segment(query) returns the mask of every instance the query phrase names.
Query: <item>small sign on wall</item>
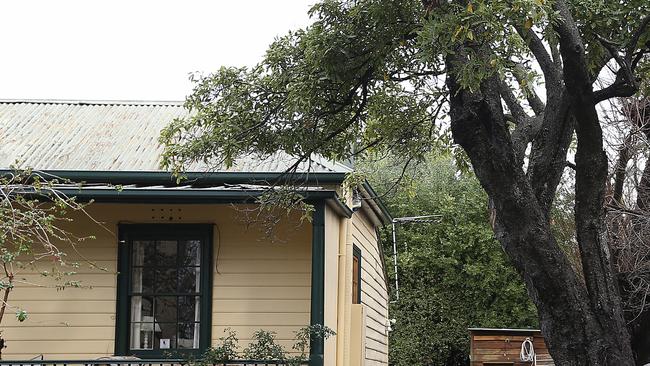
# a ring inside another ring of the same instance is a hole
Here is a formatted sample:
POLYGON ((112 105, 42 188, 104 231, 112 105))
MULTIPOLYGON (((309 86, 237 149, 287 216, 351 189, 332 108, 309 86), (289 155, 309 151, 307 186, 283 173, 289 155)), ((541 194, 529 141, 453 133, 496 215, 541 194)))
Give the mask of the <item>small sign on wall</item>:
POLYGON ((170 339, 160 339, 160 349, 169 349, 170 347, 170 339))

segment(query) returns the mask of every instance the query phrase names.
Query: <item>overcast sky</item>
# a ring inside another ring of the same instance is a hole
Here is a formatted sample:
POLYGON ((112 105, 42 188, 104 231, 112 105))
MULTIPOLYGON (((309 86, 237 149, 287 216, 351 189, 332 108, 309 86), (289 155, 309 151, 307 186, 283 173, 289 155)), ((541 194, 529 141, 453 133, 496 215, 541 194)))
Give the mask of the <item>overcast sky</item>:
POLYGON ((291 29, 297 29, 309 24, 307 11, 316 0, 91 0, 1 0, 0 5, 0 33, 2 48, 0 55, 0 98, 123 100, 183 100, 190 90, 191 85, 187 79, 188 72, 196 71, 210 72, 223 65, 251 65, 257 62, 273 39, 291 29))

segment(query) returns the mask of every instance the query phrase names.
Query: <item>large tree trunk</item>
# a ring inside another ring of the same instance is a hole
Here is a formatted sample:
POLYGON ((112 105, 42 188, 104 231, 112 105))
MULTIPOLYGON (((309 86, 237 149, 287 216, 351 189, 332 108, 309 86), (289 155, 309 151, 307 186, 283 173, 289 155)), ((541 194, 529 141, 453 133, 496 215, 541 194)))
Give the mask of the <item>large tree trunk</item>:
MULTIPOLYGON (((453 75, 456 65, 467 61, 460 50, 446 61, 450 73, 447 82, 451 98, 451 121, 454 140, 464 148, 482 185, 494 203, 496 213, 495 234, 525 282, 530 296, 538 309, 541 328, 553 357, 557 365, 622 366, 633 365, 629 341, 621 313, 618 295, 608 281, 612 279, 601 236, 603 227, 601 193, 592 189, 604 188, 604 179, 600 180, 601 166, 596 166, 597 181, 593 188, 589 187, 580 198, 595 196, 595 202, 586 202, 578 209, 581 221, 579 238, 583 243, 580 248, 588 252, 582 265, 587 265, 586 277, 588 285, 575 273, 566 256, 556 242, 551 232, 547 202, 540 204, 529 180, 515 156, 509 132, 505 122, 497 81, 494 77, 483 82, 480 91, 473 92, 460 88, 453 75)), ((601 163, 602 155, 591 156, 587 153, 578 164, 601 163)))

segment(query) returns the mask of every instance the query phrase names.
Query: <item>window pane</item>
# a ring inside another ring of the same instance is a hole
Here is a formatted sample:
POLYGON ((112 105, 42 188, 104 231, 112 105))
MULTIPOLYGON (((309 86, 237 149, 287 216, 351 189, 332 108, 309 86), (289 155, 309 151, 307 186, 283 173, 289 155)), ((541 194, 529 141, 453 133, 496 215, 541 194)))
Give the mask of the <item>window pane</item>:
POLYGON ((197 240, 189 240, 181 243, 180 266, 200 266, 200 246, 201 242, 197 240))
POLYGON ((176 349, 176 323, 156 323, 155 343, 154 348, 157 349, 176 349))
POLYGON ((190 293, 199 292, 200 267, 186 267, 184 268, 179 268, 178 273, 179 278, 178 281, 178 293, 190 293))
POLYGON ((133 256, 132 260, 133 266, 151 266, 154 264, 155 252, 155 242, 151 241, 133 241, 133 256))
POLYGON ((130 345, 130 349, 153 349, 154 337, 154 323, 132 323, 131 326, 130 345))
POLYGON ((155 299, 155 323, 172 322, 177 322, 177 296, 160 296, 155 299))
POLYGON ((179 321, 184 322, 191 322, 200 320, 199 314, 200 308, 199 304, 200 298, 199 296, 179 296, 179 321))
POLYGON ((155 292, 163 294, 172 293, 176 293, 177 285, 177 268, 160 268, 156 270, 155 287, 155 292))
POLYGON ((199 323, 178 323, 178 348, 193 349, 199 348, 199 323))
POLYGON ((177 258, 177 241, 158 241, 156 253, 156 266, 175 266, 177 258))
POLYGON ((133 268, 132 273, 132 292, 135 293, 149 293, 149 294, 154 292, 154 269, 152 268, 142 267, 144 268, 133 268))
POLYGON ((135 296, 131 296, 131 320, 135 322, 153 322, 153 300, 151 297, 135 296))
MULTIPOLYGON (((205 242, 200 239, 208 230, 199 230, 184 237, 179 236, 187 229, 177 230, 173 227, 151 228, 152 232, 142 235, 155 235, 156 240, 137 240, 140 230, 126 236, 131 237, 129 245, 132 251, 129 271, 129 306, 128 344, 135 354, 140 354, 137 350, 152 350, 163 355, 165 350, 184 349, 199 349, 199 330, 200 322, 210 315, 201 313, 201 302, 210 300, 209 295, 205 298, 200 295, 200 277, 202 273, 202 259, 205 242)), ((149 355, 150 351, 141 353, 149 355)))

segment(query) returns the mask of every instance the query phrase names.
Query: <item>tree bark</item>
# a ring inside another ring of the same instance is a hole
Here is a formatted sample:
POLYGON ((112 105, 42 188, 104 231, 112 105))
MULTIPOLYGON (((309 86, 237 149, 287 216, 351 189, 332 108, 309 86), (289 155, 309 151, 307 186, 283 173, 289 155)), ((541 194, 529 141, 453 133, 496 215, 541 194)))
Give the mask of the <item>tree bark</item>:
MULTIPOLYGON (((622 319, 613 307, 610 293, 601 294, 600 286, 595 290, 598 296, 592 298, 588 289, 572 268, 566 256, 556 242, 552 234, 548 217, 549 206, 546 202, 540 203, 530 182, 516 158, 503 113, 498 81, 495 77, 484 81, 479 91, 472 92, 462 88, 456 83, 453 71, 455 66, 467 61, 461 49, 447 59, 447 67, 450 73, 447 79, 450 96, 452 134, 456 142, 462 146, 467 153, 478 178, 494 204, 496 213, 495 234, 526 284, 530 297, 538 308, 541 329, 554 359, 557 365, 620 366, 633 365, 624 323, 622 329, 616 320, 622 319), (593 302, 596 297, 604 303, 593 302)), ((601 232, 594 225, 600 222, 596 215, 596 222, 586 220, 583 237, 601 232)), ((591 266, 592 261, 588 261, 590 273, 604 269, 598 266, 591 266)), ((597 259, 601 258, 600 254, 594 253, 597 259)), ((602 245, 600 241, 592 244, 602 245)), ((590 211, 594 206, 588 205, 590 211)))
POLYGON ((621 305, 619 292, 610 260, 610 251, 607 242, 604 199, 608 167, 608 161, 603 146, 603 137, 598 116, 591 77, 585 55, 585 47, 567 5, 561 0, 553 5, 563 19, 556 26, 559 35, 560 51, 564 66, 564 81, 572 103, 572 113, 576 120, 577 149, 576 154, 576 204, 575 212, 577 240, 580 249, 582 266, 589 300, 597 321, 597 332, 606 331, 601 337, 592 355, 595 361, 608 360, 614 361, 619 365, 633 364, 633 359, 628 332, 621 305))

